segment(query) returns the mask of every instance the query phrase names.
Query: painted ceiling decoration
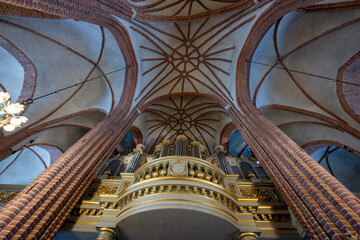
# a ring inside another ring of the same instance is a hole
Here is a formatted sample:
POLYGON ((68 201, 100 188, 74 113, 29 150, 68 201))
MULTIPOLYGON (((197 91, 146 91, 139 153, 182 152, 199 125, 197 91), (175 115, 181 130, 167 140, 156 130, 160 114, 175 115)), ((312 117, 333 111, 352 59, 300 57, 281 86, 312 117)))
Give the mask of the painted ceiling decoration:
POLYGON ((225 110, 214 101, 206 98, 201 98, 194 96, 181 96, 177 97, 173 97, 161 100, 153 104, 144 111, 137 122, 145 122, 144 132, 146 132, 145 143, 147 151, 152 152, 155 146, 164 140, 174 141, 178 135, 183 135, 187 136, 189 140, 198 140, 207 148, 208 154, 211 154, 214 148, 217 144, 217 140, 225 123, 230 121, 226 114, 225 110))

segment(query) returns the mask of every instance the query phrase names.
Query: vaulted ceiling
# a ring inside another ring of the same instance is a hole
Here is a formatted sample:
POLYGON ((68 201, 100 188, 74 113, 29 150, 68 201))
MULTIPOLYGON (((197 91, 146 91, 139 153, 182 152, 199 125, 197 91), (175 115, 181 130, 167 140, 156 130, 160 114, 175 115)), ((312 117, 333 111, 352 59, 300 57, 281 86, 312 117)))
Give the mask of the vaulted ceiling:
MULTIPOLYGON (((112 21, 126 29, 132 44, 132 54, 136 56, 137 66, 127 66, 124 59, 124 49, 119 48, 121 40, 108 29, 84 22, 67 19, 47 19, 0 16, 0 64, 0 89, 10 92, 13 101, 20 102, 29 98, 36 98, 74 84, 81 83, 71 88, 34 101, 23 114, 31 120, 15 132, 26 138, 12 149, 17 150, 34 138, 33 144, 46 144, 55 146, 64 151, 114 109, 123 93, 129 90, 123 90, 126 68, 138 67, 137 78, 131 79, 136 88, 131 108, 141 113, 134 123, 142 133, 146 147, 150 152, 158 142, 184 133, 191 139, 197 138, 207 147, 209 154, 220 141, 223 130, 231 121, 227 114, 230 105, 237 105, 239 80, 238 61, 245 42, 250 40, 259 43, 250 67, 249 92, 254 105, 269 119, 300 145, 306 147, 326 141, 332 141, 360 150, 359 99, 357 87, 349 84, 325 80, 314 75, 336 78, 359 85, 359 49, 360 29, 358 4, 351 4, 346 1, 331 1, 306 7, 277 19, 262 39, 249 39, 249 34, 257 30, 257 22, 277 2, 265 0, 260 1, 232 0, 189 0, 183 1, 129 0, 110 3, 126 12, 131 12, 133 16, 114 15, 112 21), (109 73, 115 72, 84 84, 80 82, 109 73)), ((0 8, 6 14, 10 14, 10 8, 6 8, 0 8)), ((35 11, 30 16, 39 17, 35 11)), ((4 133, 4 138, 11 135, 4 133)), ((17 13, 13 8, 11 14, 17 13)))
POLYGON ((278 126, 301 146, 308 146, 310 142, 328 141, 334 141, 360 150, 360 123, 358 118, 359 96, 360 86, 358 61, 359 57, 360 21, 360 10, 348 10, 345 15, 343 11, 319 13, 309 13, 293 12, 278 20, 264 37, 255 53, 251 67, 250 82, 250 90, 253 103, 257 106, 263 114, 278 126))
POLYGON ((189 140, 197 140, 203 143, 206 148, 208 153, 214 153, 215 146, 218 145, 219 139, 219 130, 223 128, 225 124, 231 121, 227 115, 225 110, 217 103, 213 100, 204 97, 188 96, 182 96, 168 98, 158 101, 147 108, 143 114, 138 118, 134 124, 144 130, 144 143, 148 152, 152 152, 157 144, 167 139, 173 142, 178 135, 183 135, 187 136, 189 140))

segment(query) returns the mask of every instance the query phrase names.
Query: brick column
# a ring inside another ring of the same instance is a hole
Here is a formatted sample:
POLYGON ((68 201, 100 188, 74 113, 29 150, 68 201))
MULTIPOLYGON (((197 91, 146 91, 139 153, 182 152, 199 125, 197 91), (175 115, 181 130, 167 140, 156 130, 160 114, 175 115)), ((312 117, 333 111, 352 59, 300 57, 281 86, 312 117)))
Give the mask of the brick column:
POLYGON ((237 104, 239 108, 233 105, 229 111, 234 123, 240 131, 270 177, 293 213, 311 239, 347 239, 348 234, 360 233, 360 205, 358 199, 336 179, 323 168, 302 149, 290 139, 278 128, 267 119, 261 115, 251 101, 249 90, 249 78, 250 66, 248 62, 252 57, 261 39, 275 21, 289 12, 316 1, 303 1, 291 0, 274 2, 270 7, 261 14, 255 23, 245 43, 239 58, 237 68, 237 104))
MULTIPOLYGON (((57 1, 5 0, 6 3, 19 7, 31 9, 42 12, 59 16, 63 18, 71 18, 101 25, 111 31, 118 43, 124 57, 126 65, 131 67, 126 69, 123 93, 117 107, 99 124, 78 141, 46 170, 21 192, 0 211, 0 239, 15 239, 34 238, 47 240, 53 238, 57 231, 81 196, 113 150, 124 135, 137 115, 136 111, 129 111, 135 91, 137 76, 137 63, 128 32, 109 12, 115 15, 127 17, 124 13, 108 7, 96 1, 90 1, 86 3, 78 1, 57 1)), ((32 133, 24 132, 15 135, 9 147, 32 133)), ((127 9, 122 9, 125 13, 127 9)))

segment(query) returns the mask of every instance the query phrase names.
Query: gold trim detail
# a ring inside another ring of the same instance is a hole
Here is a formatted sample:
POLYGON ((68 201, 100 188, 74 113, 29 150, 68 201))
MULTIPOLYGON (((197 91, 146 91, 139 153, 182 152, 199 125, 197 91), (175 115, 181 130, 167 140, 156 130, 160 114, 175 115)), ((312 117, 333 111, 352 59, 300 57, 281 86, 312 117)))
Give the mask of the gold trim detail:
POLYGON ((235 194, 238 193, 236 191, 236 187, 234 183, 229 183, 228 185, 231 192, 235 194))
POLYGON ((100 203, 97 201, 84 200, 83 199, 81 203, 83 204, 90 205, 95 205, 100 206, 100 203))
MULTIPOLYGON (((172 162, 181 162, 184 166, 184 175, 194 178, 203 179, 210 182, 217 183, 215 184, 223 185, 223 181, 225 176, 223 172, 219 168, 212 164, 204 160, 196 158, 188 157, 184 157, 179 157, 161 158, 154 160, 145 164, 135 171, 134 175, 135 177, 135 182, 141 182, 145 180, 162 177, 168 176, 172 174, 172 170, 171 168, 172 162), (170 168, 170 171, 167 169, 170 168)), ((178 175, 177 173, 174 175, 178 175)))
POLYGON ((245 209, 248 212, 252 212, 252 207, 246 207, 240 206, 234 201, 228 197, 220 193, 201 187, 185 185, 178 185, 163 185, 143 188, 131 193, 126 195, 120 199, 117 203, 119 208, 121 209, 136 199, 152 195, 162 194, 167 193, 167 194, 171 193, 176 194, 174 193, 190 194, 208 198, 216 201, 235 213, 243 213, 245 209))
POLYGON ((179 135, 177 136, 175 141, 184 140, 182 141, 187 141, 187 137, 184 135, 179 135))
POLYGON ((88 194, 89 197, 100 197, 100 195, 113 194, 116 192, 118 187, 116 186, 103 186, 97 185, 92 187, 88 194))
POLYGON ((192 147, 193 146, 200 147, 201 145, 202 144, 198 141, 195 141, 191 142, 192 147))
POLYGON ((99 232, 109 232, 113 234, 115 238, 117 235, 117 234, 115 230, 110 228, 104 227, 103 227, 99 229, 99 232))
POLYGON ((240 240, 244 237, 255 237, 253 238, 258 239, 258 235, 254 233, 250 232, 247 232, 239 234, 238 238, 236 239, 240 240))
POLYGON ((161 143, 164 145, 171 145, 171 141, 169 140, 165 140, 161 143))
POLYGON ((253 216, 254 220, 256 220, 258 222, 290 222, 291 220, 290 215, 288 214, 256 214, 256 212, 253 216))
POLYGON ((237 223, 238 221, 239 220, 228 212, 223 209, 220 208, 216 206, 211 204, 198 201, 185 199, 155 199, 157 200, 152 200, 140 203, 130 207, 124 210, 117 215, 116 218, 118 217, 125 212, 135 207, 150 203, 156 202, 167 201, 178 201, 191 202, 206 205, 210 207, 212 207, 219 210, 224 212, 228 215, 232 217, 237 223))
POLYGON ((94 216, 98 217, 102 215, 103 215, 103 210, 101 209, 82 208, 75 208, 74 210, 73 208, 72 215, 75 216, 94 216))
POLYGON ((3 203, 7 203, 11 201, 20 191, 0 191, 0 202, 3 203))
POLYGON ((124 192, 129 186, 130 185, 130 181, 129 180, 125 180, 123 186, 121 188, 120 192, 124 192))
POLYGON ((245 198, 249 198, 258 199, 259 202, 277 202, 275 198, 274 200, 269 190, 265 189, 257 189, 253 190, 247 189, 240 189, 240 191, 243 197, 245 198))
MULTIPOLYGON (((176 180, 187 181, 206 184, 216 188, 221 191, 225 192, 238 201, 245 201, 243 200, 250 201, 254 201, 254 199, 248 199, 240 198, 221 185, 201 179, 194 178, 190 177, 181 177, 173 176, 167 177, 169 176, 163 176, 165 177, 161 177, 150 179, 140 182, 134 184, 127 190, 128 192, 137 187, 143 185, 150 183, 167 181, 176 180)), ((115 195, 111 196, 111 198, 117 198, 121 196, 123 194, 117 194, 117 196, 115 195)))

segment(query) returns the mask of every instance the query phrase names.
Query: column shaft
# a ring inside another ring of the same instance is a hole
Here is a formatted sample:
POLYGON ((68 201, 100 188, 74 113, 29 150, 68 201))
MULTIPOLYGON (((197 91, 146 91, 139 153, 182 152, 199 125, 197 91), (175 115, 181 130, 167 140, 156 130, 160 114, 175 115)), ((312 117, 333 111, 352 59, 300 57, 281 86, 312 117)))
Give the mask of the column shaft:
MULTIPOLYGON (((256 117, 252 114, 247 118, 241 117, 234 121, 248 143, 275 185, 310 238, 317 239, 343 237, 346 232, 356 232, 360 233, 360 219, 358 215, 360 209, 359 200, 348 190, 291 140, 277 128, 266 119, 261 116, 256 117)), ((239 117, 239 112, 235 114, 239 117)))
MULTIPOLYGON (((109 8, 95 2, 81 3, 75 0, 70 9, 66 1, 54 1, 50 4, 44 2, 40 3, 22 0, 18 1, 10 0, 6 3, 13 5, 59 16, 65 18, 71 18, 97 24, 107 28, 114 36, 117 41, 125 59, 126 66, 131 66, 125 73, 124 91, 119 102, 120 103, 105 119, 70 148, 46 170, 41 174, 0 211, 0 238, 7 239, 21 239, 26 238, 51 239, 69 214, 71 210, 93 179, 100 168, 129 128, 136 115, 136 111, 129 112, 135 90, 137 75, 137 63, 127 30, 113 17, 106 12, 109 8)), ((30 136, 33 132, 22 130, 7 139, 9 143, 8 148, 20 141, 25 137, 30 136)), ((113 10, 113 14, 120 15, 113 10)))

